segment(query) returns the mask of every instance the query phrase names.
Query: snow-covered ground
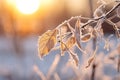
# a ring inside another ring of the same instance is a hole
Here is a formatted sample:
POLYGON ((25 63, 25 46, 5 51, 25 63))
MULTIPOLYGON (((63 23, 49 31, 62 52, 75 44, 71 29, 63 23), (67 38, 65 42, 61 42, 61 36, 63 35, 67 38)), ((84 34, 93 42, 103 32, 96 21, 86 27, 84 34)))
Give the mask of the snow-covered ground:
MULTIPOLYGON (((21 41, 20 44, 23 50, 23 54, 21 56, 14 52, 13 45, 11 39, 6 37, 0 37, 0 80, 40 80, 40 78, 34 70, 34 66, 37 66, 42 73, 46 75, 49 70, 51 65, 54 60, 56 54, 60 54, 60 52, 59 50, 52 52, 42 60, 39 59, 37 49, 37 42, 38 36, 30 36, 28 37, 19 41, 21 41)), ((107 58, 103 55, 109 55, 107 53, 109 53, 113 54, 111 52, 118 53, 113 50, 113 48, 114 50, 117 46, 119 42, 113 38, 110 40, 111 46, 111 48, 109 52, 103 49, 104 45, 103 46, 104 42, 101 42, 98 52, 99 57, 97 57, 96 62, 100 63, 99 67, 97 68, 96 79, 97 80, 114 80, 114 77, 118 77, 119 73, 117 72, 116 67, 117 64, 112 64, 110 63, 115 63, 108 60, 108 62, 104 62, 106 61, 101 59, 103 58, 107 58), (106 54, 103 53, 106 52, 106 53, 106 54), (100 77, 103 76, 103 78, 100 77)), ((74 79, 72 76, 76 76, 76 75, 78 72, 74 73, 76 72, 71 68, 67 68, 65 67, 69 57, 68 58, 68 54, 65 54, 65 56, 61 57, 57 67, 55 71, 58 73, 62 80, 73 78, 74 79)), ((83 71, 85 70, 80 70, 83 66, 79 68, 79 71, 81 75, 82 78, 84 78, 84 80, 88 80, 88 76, 89 78, 91 73, 91 66, 89 70, 85 72, 83 71), (86 75, 82 74, 82 72, 85 73, 87 73, 86 75), (90 71, 89 73, 86 72, 90 71), (85 78, 86 76, 87 78, 85 78)), ((80 65, 81 65, 84 55, 78 53, 78 55, 80 58, 80 65)), ((89 51, 91 47, 91 42, 90 44, 86 46, 86 50, 87 49, 89 53, 91 51, 89 51)), ((87 60, 86 58, 86 62, 87 64, 87 60)), ((78 52, 77 49, 76 51, 78 52)))
MULTIPOLYGON (((0 37, 0 80, 8 80, 11 76, 12 80, 31 80, 29 79, 34 80, 31 78, 33 75, 33 79, 35 75, 36 74, 33 69, 33 68, 35 65, 38 66, 41 71, 45 74, 46 74, 50 67, 53 61, 56 54, 60 52, 58 51, 56 51, 48 56, 45 57, 44 60, 40 60, 39 56, 38 58, 37 46, 37 42, 38 36, 30 36, 25 39, 21 40, 20 44, 22 48, 24 53, 21 54, 23 55, 20 55, 16 53, 15 52, 13 48, 13 46, 12 42, 10 38, 2 37, 0 37)), ((66 60, 67 62, 67 59, 66 60)))

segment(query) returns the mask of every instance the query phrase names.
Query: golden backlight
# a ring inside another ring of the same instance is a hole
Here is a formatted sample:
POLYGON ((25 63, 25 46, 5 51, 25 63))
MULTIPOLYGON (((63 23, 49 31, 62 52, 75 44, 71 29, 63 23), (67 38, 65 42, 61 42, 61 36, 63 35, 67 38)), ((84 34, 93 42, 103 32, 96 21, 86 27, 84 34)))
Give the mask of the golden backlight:
POLYGON ((15 0, 16 2, 16 6, 19 11, 24 14, 31 14, 37 11, 40 5, 40 0, 15 0))

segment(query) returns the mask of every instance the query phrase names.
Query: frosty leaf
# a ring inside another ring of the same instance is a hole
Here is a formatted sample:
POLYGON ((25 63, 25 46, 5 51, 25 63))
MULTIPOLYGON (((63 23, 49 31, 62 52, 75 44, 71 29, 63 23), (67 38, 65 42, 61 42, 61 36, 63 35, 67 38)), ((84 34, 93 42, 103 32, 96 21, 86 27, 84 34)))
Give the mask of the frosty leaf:
POLYGON ((60 30, 61 28, 61 35, 65 35, 63 34, 67 33, 68 27, 66 26, 61 26, 60 30))
POLYGON ((99 41, 103 39, 103 34, 104 36, 103 30, 101 27, 100 29, 94 28, 94 29, 92 33, 93 38, 99 41))
POLYGON ((100 0, 97 2, 102 4, 94 11, 93 17, 94 16, 96 18, 103 15, 104 13, 105 15, 105 10, 106 2, 102 0, 100 0))
POLYGON ((80 30, 80 22, 81 24, 79 17, 75 25, 75 32, 76 42, 79 48, 81 49, 80 38, 80 33, 81 35, 80 30))
POLYGON ((67 41, 73 34, 74 33, 68 32, 63 38, 64 41, 67 41))
POLYGON ((62 38, 63 41, 67 41, 69 37, 70 38, 72 35, 72 33, 70 32, 65 33, 67 34, 60 35, 62 34, 57 35, 57 39, 59 43, 60 42, 62 38))
POLYGON ((66 50, 65 46, 61 41, 60 49, 61 47, 61 56, 64 56, 64 51, 66 50))
POLYGON ((43 35, 39 37, 38 44, 38 50, 40 57, 42 57, 48 54, 51 49, 53 48, 57 41, 56 39, 57 33, 59 31, 55 30, 48 30, 48 31, 43 34, 43 35))
POLYGON ((79 48, 82 53, 86 53, 86 51, 85 51, 83 47, 82 49, 81 42, 81 38, 83 31, 82 33, 83 28, 81 28, 82 23, 81 22, 79 18, 78 18, 75 25, 75 32, 76 44, 78 48, 79 48))
POLYGON ((59 34, 57 35, 57 39, 59 43, 60 41, 59 40, 66 38, 66 36, 70 34, 70 32, 67 32, 68 28, 67 26, 61 26, 59 30, 59 34))
POLYGON ((66 43, 67 47, 67 48, 71 48, 75 43, 76 41, 74 36, 73 36, 71 37, 70 37, 66 43))
POLYGON ((84 42, 86 42, 90 40, 92 36, 92 35, 93 34, 90 33, 86 34, 81 37, 81 41, 84 42))
POLYGON ((79 64, 79 59, 77 55, 77 54, 74 53, 70 51, 69 54, 70 52, 70 56, 73 61, 77 67, 79 64))
POLYGON ((92 36, 93 29, 92 26, 87 25, 86 27, 81 30, 82 34, 81 36, 81 40, 82 42, 86 42, 90 40, 92 36))
POLYGON ((104 19, 100 19, 102 20, 98 20, 98 21, 92 32, 93 40, 93 46, 95 50, 95 47, 97 43, 98 42, 102 40, 103 38, 104 33, 102 28, 102 24, 104 21, 104 19))
POLYGON ((93 27, 88 25, 82 29, 81 30, 82 35, 89 34, 87 33, 92 33, 93 31, 93 27))
MULTIPOLYGON (((62 51, 66 51, 67 50, 66 47, 68 48, 68 49, 72 47, 74 46, 72 45, 74 45, 76 41, 74 36, 70 37, 64 45, 62 42, 61 43, 61 49, 62 51), (67 44, 66 45, 65 47, 65 44, 67 44)), ((64 55, 64 53, 61 54, 64 55)))
POLYGON ((62 28, 60 26, 60 32, 59 30, 60 36, 60 42, 61 54, 62 56, 64 54, 63 50, 63 46, 64 46, 62 42, 63 41, 62 38, 62 28))
POLYGON ((94 57, 91 57, 88 61, 88 65, 85 67, 88 68, 93 61, 94 59, 94 57))
POLYGON ((92 56, 88 61, 88 65, 85 67, 88 68, 90 66, 93 61, 94 61, 95 57, 98 47, 97 46, 92 56))
MULTIPOLYGON (((62 43, 65 39, 67 39, 66 42, 68 48, 69 48, 68 43, 69 45, 72 38, 70 37, 73 35, 69 34, 68 34, 63 37, 62 36, 63 32, 62 34, 63 31, 61 30, 64 30, 61 26, 60 31, 60 42, 61 54, 63 57, 64 53, 64 52, 66 49, 65 45, 62 43), (63 39, 64 39, 64 40, 63 41, 63 39)), ((67 32, 66 29, 65 32, 67 32)))
MULTIPOLYGON (((61 42, 64 46, 65 48, 68 52, 71 58, 72 61, 73 59, 73 61, 76 65, 77 67, 79 64, 79 59, 77 55, 77 54, 74 53, 68 48, 69 46, 62 42, 61 42)), ((74 40, 76 39, 73 37, 71 37, 71 41, 69 42, 73 43, 71 42, 75 43, 74 40)))

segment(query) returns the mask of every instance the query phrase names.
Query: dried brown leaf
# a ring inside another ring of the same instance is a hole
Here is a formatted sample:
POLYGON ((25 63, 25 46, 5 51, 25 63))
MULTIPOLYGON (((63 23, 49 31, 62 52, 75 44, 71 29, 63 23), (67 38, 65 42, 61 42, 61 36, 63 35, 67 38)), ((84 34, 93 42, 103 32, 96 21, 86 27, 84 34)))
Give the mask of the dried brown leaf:
POLYGON ((76 41, 74 36, 73 36, 71 37, 70 37, 66 43, 67 47, 67 48, 71 48, 75 43, 76 41))
POLYGON ((56 38, 58 30, 54 29, 56 30, 49 30, 43 34, 43 35, 39 37, 38 42, 38 50, 40 57, 42 57, 48 54, 51 49, 53 48, 57 41, 56 38))

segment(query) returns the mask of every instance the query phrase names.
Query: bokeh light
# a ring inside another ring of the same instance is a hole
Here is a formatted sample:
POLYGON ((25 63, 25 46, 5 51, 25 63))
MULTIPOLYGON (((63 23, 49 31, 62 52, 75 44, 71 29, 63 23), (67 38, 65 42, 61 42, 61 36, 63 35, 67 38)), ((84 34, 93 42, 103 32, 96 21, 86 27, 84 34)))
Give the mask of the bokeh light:
POLYGON ((19 11, 24 14, 31 14, 37 11, 40 5, 40 0, 16 0, 16 6, 19 11))

